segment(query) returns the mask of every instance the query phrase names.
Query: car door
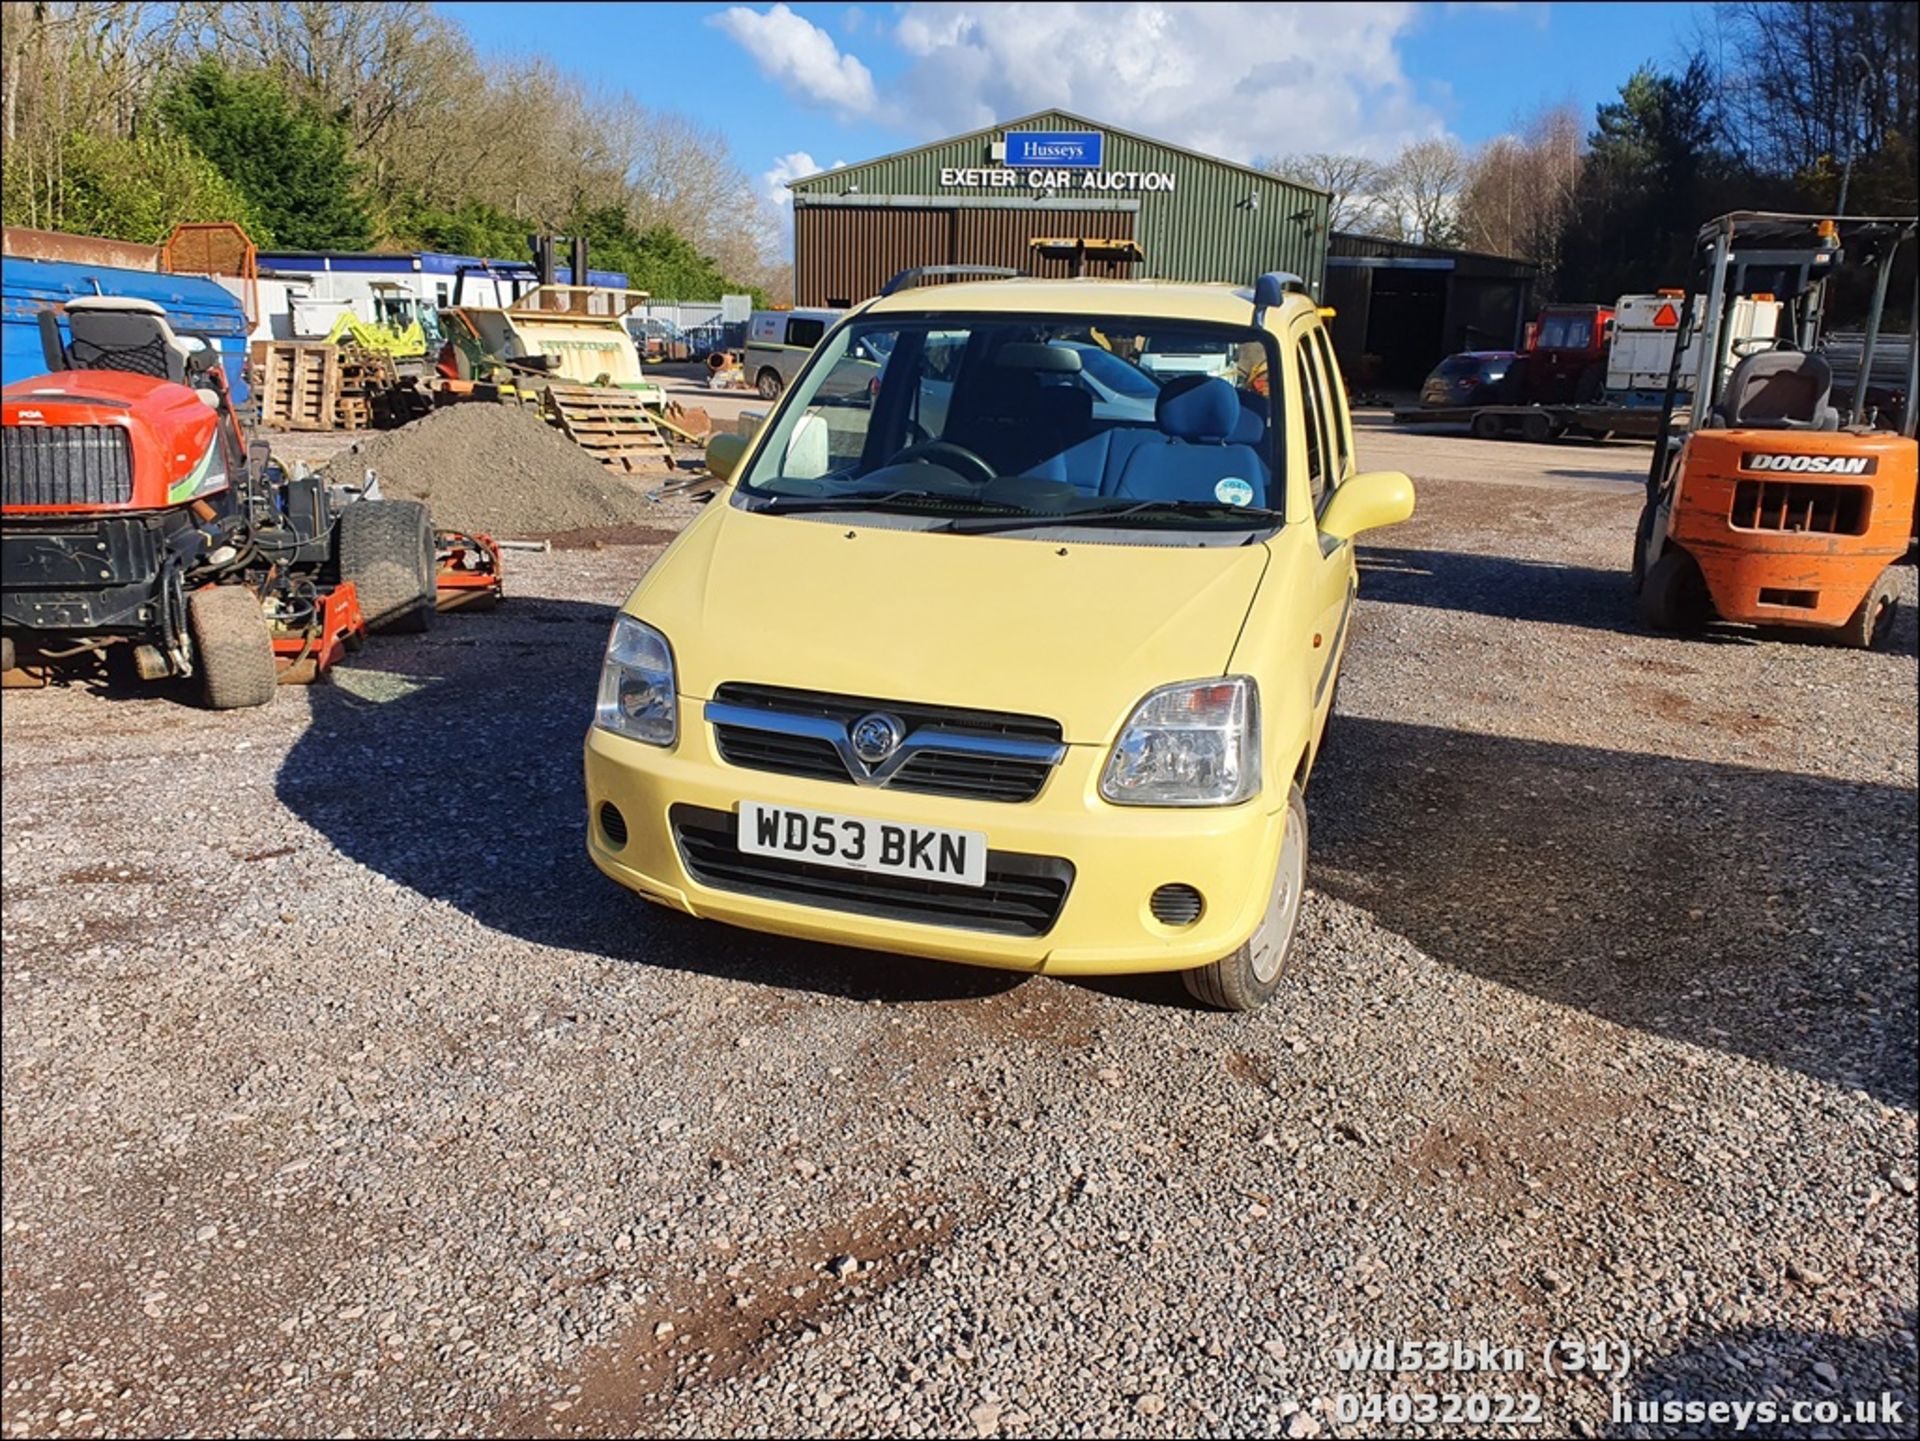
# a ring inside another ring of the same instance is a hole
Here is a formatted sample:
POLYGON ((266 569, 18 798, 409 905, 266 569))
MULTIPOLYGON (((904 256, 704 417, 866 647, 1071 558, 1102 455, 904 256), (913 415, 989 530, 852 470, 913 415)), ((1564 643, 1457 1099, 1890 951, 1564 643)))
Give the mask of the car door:
MULTIPOLYGON (((1293 360, 1301 394, 1301 413, 1306 435, 1309 487, 1317 523, 1337 489, 1353 474, 1351 428, 1342 383, 1323 324, 1314 316, 1296 326, 1292 342, 1293 360)), ((1330 709, 1357 585, 1352 541, 1321 535, 1314 588, 1316 616, 1312 702, 1318 730, 1330 709)))

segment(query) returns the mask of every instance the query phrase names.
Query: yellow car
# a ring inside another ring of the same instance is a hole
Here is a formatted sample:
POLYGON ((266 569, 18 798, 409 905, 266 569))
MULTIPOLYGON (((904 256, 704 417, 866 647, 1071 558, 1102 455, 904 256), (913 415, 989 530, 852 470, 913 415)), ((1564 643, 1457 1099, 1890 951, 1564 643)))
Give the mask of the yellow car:
POLYGON ((1401 473, 1358 473, 1343 390, 1322 316, 1293 277, 1266 274, 1250 290, 1161 282, 999 279, 926 284, 912 271, 834 326, 753 439, 716 439, 708 463, 731 482, 644 577, 613 626, 585 753, 589 856, 603 872, 646 897, 702 918, 813 940, 1059 975, 1181 970, 1195 996, 1220 1008, 1252 1009, 1277 989, 1296 927, 1308 860, 1304 794, 1330 710, 1357 587, 1352 537, 1412 514, 1412 483, 1401 473), (1222 360, 1198 373, 1158 374, 1140 356, 1206 354, 1222 360))

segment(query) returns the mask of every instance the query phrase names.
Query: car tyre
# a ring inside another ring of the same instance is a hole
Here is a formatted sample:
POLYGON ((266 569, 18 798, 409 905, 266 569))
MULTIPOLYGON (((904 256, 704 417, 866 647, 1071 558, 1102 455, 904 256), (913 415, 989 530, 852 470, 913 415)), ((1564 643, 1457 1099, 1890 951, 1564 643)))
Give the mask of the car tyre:
POLYGON ((1470 433, 1475 439, 1490 440, 1499 438, 1504 430, 1504 422, 1502 417, 1489 413, 1482 413, 1474 416, 1470 423, 1470 433))
POLYGON ((209 710, 231 710, 264 705, 272 699, 277 685, 277 669, 270 630, 258 597, 243 586, 213 586, 193 592, 188 601, 188 620, 202 701, 209 710))
POLYGON ((1639 615, 1642 622, 1654 630, 1674 632, 1696 631, 1706 623, 1710 613, 1710 600, 1699 566, 1691 555, 1670 543, 1647 570, 1639 597, 1639 615))
POLYGON ((1257 1009, 1276 992, 1284 976, 1297 931, 1306 882, 1308 827, 1304 797, 1297 783, 1290 788, 1280 854, 1264 914, 1253 935, 1232 954, 1210 964, 1182 973, 1187 992, 1203 1004, 1219 1010, 1245 1012, 1257 1009))
POLYGON ((419 502, 362 500, 349 503, 337 517, 337 550, 340 578, 354 584, 361 613, 370 632, 424 633, 435 614, 437 553, 427 508, 419 502))
POLYGON ((1555 427, 1551 417, 1543 413, 1533 413, 1521 417, 1521 437, 1529 443, 1545 443, 1555 438, 1555 427))
POLYGON ((1883 572, 1840 632, 1841 642, 1850 647, 1863 650, 1871 649, 1876 641, 1887 633, 1898 605, 1897 593, 1891 574, 1883 572))
POLYGON ((771 368, 764 368, 759 373, 756 383, 757 392, 761 398, 770 401, 777 399, 784 387, 779 373, 771 368))

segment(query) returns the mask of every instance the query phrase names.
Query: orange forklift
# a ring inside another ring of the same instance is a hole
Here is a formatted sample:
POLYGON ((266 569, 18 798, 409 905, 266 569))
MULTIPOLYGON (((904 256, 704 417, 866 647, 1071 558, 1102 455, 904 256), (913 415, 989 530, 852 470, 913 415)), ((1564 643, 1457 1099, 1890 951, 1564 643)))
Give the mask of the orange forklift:
POLYGON ((1641 621, 1657 630, 1696 631, 1712 620, 1807 629, 1864 649, 1885 631, 1897 592, 1887 568, 1907 551, 1914 528, 1916 476, 1914 326, 1920 325, 1920 293, 1909 321, 1908 372, 1885 417, 1868 392, 1894 260, 1915 236, 1916 218, 1826 218, 1743 212, 1715 219, 1698 233, 1696 267, 1673 352, 1644 507, 1635 537, 1632 572, 1641 621), (1858 366, 1843 411, 1835 406, 1835 368, 1820 346, 1832 280, 1850 271, 1872 277, 1858 366), (1782 332, 1769 349, 1747 354, 1730 367, 1723 338, 1734 301, 1753 295, 1782 301, 1782 332), (1691 407, 1677 415, 1681 360, 1695 327, 1700 333, 1691 407))

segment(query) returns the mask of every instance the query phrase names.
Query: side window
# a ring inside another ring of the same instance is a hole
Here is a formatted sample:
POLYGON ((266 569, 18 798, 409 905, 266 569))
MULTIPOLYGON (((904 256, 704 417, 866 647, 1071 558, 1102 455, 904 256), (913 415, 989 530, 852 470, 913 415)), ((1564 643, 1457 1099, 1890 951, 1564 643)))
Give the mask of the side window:
POLYGON ((1301 394, 1302 425, 1306 441, 1308 478, 1314 510, 1318 512, 1327 493, 1329 484, 1328 448, 1325 429, 1324 410, 1320 400, 1309 346, 1303 339, 1295 348, 1301 394))
POLYGON ((825 332, 825 322, 815 319, 795 318, 788 322, 786 334, 786 343, 791 346, 797 346, 811 349, 818 344, 825 332))
POLYGON ((1330 439, 1333 463, 1333 475, 1336 485, 1355 470, 1350 414, 1341 373, 1333 353, 1329 336, 1324 327, 1316 327, 1313 332, 1315 348, 1325 377, 1324 396, 1330 424, 1330 439))

